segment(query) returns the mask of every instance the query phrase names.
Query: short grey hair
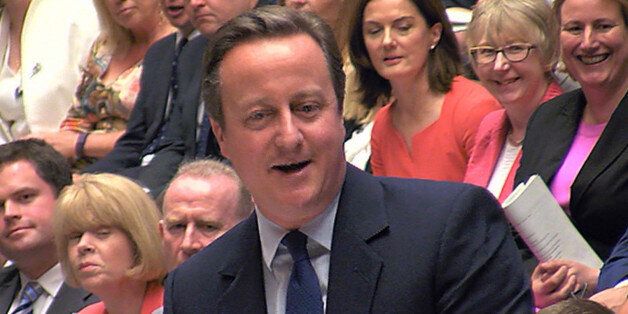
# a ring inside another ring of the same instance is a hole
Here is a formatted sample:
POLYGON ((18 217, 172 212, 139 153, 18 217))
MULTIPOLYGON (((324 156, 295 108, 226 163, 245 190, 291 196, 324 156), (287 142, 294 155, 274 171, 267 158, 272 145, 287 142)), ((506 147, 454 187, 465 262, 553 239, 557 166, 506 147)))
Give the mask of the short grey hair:
POLYGON ((205 77, 203 81, 202 93, 206 111, 219 125, 224 126, 224 120, 220 90, 220 83, 219 70, 225 55, 240 44, 256 40, 281 38, 299 34, 309 35, 321 48, 325 57, 337 100, 339 112, 342 112, 342 105, 344 98, 345 75, 343 71, 343 62, 332 30, 323 20, 311 13, 299 12, 289 8, 277 6, 266 6, 249 11, 233 19, 218 30, 209 46, 205 56, 206 63, 205 68, 205 77))
POLYGON ((238 188, 238 207, 236 211, 238 218, 243 219, 250 215, 254 207, 251 195, 233 168, 224 162, 213 159, 199 159, 182 164, 175 175, 159 198, 159 206, 161 209, 163 215, 164 211, 164 204, 163 199, 167 190, 174 181, 182 177, 189 177, 210 180, 217 176, 224 176, 233 180, 238 188))

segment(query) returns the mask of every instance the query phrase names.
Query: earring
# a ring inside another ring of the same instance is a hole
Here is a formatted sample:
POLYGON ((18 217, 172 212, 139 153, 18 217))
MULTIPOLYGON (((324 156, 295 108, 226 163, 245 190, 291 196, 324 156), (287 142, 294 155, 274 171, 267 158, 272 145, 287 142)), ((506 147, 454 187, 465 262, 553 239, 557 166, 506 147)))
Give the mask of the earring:
POLYGON ((436 44, 434 44, 430 46, 430 50, 433 50, 435 48, 436 44))

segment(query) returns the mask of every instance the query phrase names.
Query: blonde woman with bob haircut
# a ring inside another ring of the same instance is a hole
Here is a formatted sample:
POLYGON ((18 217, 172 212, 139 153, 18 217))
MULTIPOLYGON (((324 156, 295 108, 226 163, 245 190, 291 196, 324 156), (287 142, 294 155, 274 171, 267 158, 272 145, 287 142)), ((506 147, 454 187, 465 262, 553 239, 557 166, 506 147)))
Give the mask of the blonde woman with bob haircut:
POLYGON ((166 272, 158 229, 158 208, 140 186, 126 178, 111 174, 86 175, 81 176, 79 181, 63 190, 57 202, 57 208, 54 218, 54 231, 59 259, 69 284, 80 287, 98 296, 103 301, 85 308, 78 313, 84 314, 99 313, 150 313, 162 306, 163 294, 162 280, 166 272))

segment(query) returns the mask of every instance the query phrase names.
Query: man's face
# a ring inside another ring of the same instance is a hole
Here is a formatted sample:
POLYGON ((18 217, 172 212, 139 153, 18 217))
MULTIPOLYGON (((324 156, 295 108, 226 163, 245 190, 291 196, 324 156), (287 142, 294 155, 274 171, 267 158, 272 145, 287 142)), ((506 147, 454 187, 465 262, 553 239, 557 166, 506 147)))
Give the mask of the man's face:
POLYGON ((219 70, 224 122, 222 126, 212 120, 212 127, 217 137, 223 154, 230 159, 234 167, 252 194, 258 207, 266 217, 285 228, 297 228, 323 211, 339 191, 344 178, 345 165, 343 150, 344 129, 330 75, 322 50, 311 37, 300 34, 281 38, 257 40, 240 44, 226 54, 219 70))
POLYGON ((46 253, 54 248, 52 225, 52 220, 56 198, 53 188, 40 177, 31 163, 24 160, 6 164, 0 171, 0 251, 10 259, 17 260, 36 257, 42 252, 46 253))
POLYGON ((162 11, 170 23, 170 24, 179 29, 184 31, 188 30, 192 28, 191 21, 188 15, 184 9, 185 0, 160 0, 160 3, 162 11))
POLYGON ((209 36, 213 34, 224 24, 233 18, 246 11, 253 8, 256 1, 248 0, 185 0, 185 8, 188 15, 190 17, 195 28, 201 32, 205 36, 209 36))
POLYGON ((183 175, 172 182, 164 197, 164 217, 160 222, 160 229, 165 253, 169 268, 173 269, 219 237, 238 223, 241 219, 238 210, 239 188, 232 178, 221 175, 217 175, 207 179, 183 175))

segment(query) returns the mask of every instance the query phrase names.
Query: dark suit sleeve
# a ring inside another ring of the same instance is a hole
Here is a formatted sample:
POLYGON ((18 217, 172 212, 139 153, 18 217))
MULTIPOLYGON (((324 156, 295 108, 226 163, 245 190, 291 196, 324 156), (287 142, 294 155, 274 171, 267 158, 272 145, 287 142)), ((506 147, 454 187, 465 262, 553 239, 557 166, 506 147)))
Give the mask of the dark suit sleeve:
POLYGON ((600 273, 597 289, 599 291, 613 287, 623 280, 628 279, 628 228, 619 242, 615 247, 611 255, 605 263, 600 273))
POLYGON ((447 221, 440 243, 438 257, 436 281, 437 308, 439 313, 530 313, 532 309, 532 300, 528 280, 524 272, 520 258, 501 209, 492 196, 482 189, 473 187, 460 194, 452 205, 453 209, 447 221))

